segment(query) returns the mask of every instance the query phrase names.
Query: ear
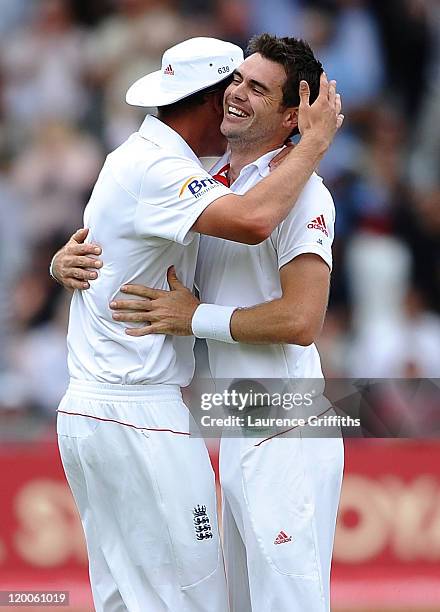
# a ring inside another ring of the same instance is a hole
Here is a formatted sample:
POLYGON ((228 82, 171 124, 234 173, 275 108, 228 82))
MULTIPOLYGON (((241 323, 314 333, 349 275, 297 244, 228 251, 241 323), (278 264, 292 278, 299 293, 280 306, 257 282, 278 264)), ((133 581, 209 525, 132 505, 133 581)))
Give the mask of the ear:
POLYGON ((223 117, 223 103, 224 93, 223 91, 219 91, 212 94, 212 99, 214 107, 217 113, 223 117))
POLYGON ((283 126, 291 131, 296 128, 297 128, 298 124, 298 115, 299 107, 291 107, 286 109, 284 113, 283 126))

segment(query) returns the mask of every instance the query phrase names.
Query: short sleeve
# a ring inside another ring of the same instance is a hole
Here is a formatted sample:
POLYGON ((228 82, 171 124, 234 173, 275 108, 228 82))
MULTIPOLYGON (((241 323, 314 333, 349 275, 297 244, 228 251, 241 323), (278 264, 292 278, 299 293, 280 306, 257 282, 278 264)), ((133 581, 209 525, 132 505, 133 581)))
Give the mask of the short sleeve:
POLYGON ((182 244, 189 244, 195 235, 190 229, 207 206, 220 197, 231 193, 229 189, 214 179, 201 167, 184 158, 170 156, 156 160, 146 169, 141 185, 136 213, 135 225, 137 233, 144 237, 159 237, 182 244))
POLYGON ((331 249, 334 236, 335 209, 332 197, 328 189, 324 186, 320 177, 313 175, 304 189, 294 208, 288 216, 277 228, 271 238, 277 251, 278 263, 278 268, 280 268, 301 254, 312 253, 319 255, 332 270, 332 253, 331 249))

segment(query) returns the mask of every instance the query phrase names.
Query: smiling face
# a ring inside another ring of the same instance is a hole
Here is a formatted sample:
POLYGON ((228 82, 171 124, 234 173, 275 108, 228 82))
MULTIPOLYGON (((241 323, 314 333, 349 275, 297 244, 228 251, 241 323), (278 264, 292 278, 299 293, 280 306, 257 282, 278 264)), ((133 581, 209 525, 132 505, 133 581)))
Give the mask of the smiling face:
POLYGON ((221 126, 221 130, 231 144, 249 145, 256 144, 260 147, 267 146, 279 146, 289 136, 297 121, 297 108, 283 108, 283 88, 286 78, 286 73, 282 65, 262 57, 259 53, 255 53, 244 61, 234 74, 234 79, 225 92, 224 101, 224 118, 221 126))

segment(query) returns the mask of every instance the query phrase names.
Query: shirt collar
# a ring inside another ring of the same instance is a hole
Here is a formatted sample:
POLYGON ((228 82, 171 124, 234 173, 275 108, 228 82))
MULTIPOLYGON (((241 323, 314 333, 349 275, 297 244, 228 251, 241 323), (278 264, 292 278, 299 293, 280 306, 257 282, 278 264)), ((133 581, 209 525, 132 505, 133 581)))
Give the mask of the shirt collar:
MULTIPOLYGON (((255 168, 263 178, 269 175, 270 171, 269 164, 272 159, 284 148, 284 146, 269 152, 263 155, 256 160, 244 166, 236 180, 237 181, 246 176, 255 168)), ((230 162, 230 151, 227 151, 216 163, 211 169, 210 172, 214 175, 220 171, 224 166, 230 162)))
POLYGON ((224 155, 217 160, 215 164, 211 167, 209 171, 211 175, 218 173, 225 165, 229 164, 230 158, 230 152, 231 151, 227 150, 224 155))
POLYGON ((285 147, 281 147, 263 155, 254 161, 250 163, 243 167, 238 178, 239 178, 246 173, 252 168, 256 168, 260 175, 263 178, 269 175, 270 171, 269 166, 270 161, 285 147))
POLYGON ((197 157, 194 152, 184 139, 174 130, 152 115, 147 115, 144 120, 138 131, 140 136, 152 142, 158 146, 172 151, 180 156, 193 160, 200 165, 200 161, 197 157))

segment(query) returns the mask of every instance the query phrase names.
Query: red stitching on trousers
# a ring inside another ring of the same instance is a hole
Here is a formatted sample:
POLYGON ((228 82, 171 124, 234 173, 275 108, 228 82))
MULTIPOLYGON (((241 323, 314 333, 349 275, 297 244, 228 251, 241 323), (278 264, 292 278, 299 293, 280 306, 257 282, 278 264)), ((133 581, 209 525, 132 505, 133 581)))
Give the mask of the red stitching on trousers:
MULTIPOLYGON (((282 432, 277 433, 267 438, 262 440, 258 443, 253 446, 257 447, 261 445, 261 444, 274 438, 278 436, 283 435, 303 425, 296 425, 282 432)), ((318 418, 324 415, 328 412, 334 407, 330 406, 329 408, 322 413, 318 415, 316 415, 318 418)))
POLYGON ((192 435, 188 432, 182 432, 169 429, 152 428, 136 426, 132 424, 119 421, 112 419, 108 419, 80 413, 63 411, 64 410, 57 410, 57 412, 70 415, 79 416, 90 418, 98 420, 105 422, 111 422, 125 426, 131 427, 137 430, 142 430, 162 432, 167 432, 179 435, 185 435, 189 436, 192 435))

